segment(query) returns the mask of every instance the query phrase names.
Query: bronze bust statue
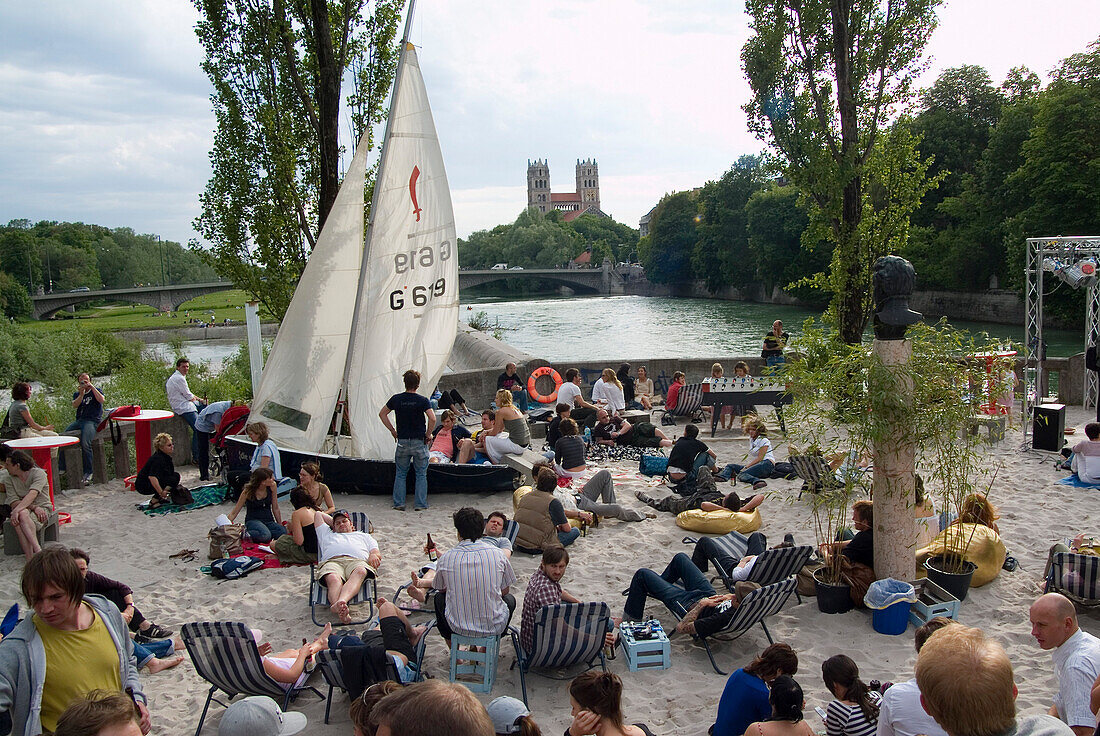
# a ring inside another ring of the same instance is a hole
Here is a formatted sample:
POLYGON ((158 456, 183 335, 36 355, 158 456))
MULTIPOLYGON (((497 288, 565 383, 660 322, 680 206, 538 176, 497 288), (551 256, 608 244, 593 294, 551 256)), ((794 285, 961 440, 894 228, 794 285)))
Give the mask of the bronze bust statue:
POLYGON ((922 315, 909 309, 908 300, 914 289, 915 283, 915 271, 910 262, 903 258, 895 256, 886 256, 878 258, 873 266, 872 278, 874 306, 873 324, 876 338, 880 340, 904 340, 906 328, 922 319, 922 315))

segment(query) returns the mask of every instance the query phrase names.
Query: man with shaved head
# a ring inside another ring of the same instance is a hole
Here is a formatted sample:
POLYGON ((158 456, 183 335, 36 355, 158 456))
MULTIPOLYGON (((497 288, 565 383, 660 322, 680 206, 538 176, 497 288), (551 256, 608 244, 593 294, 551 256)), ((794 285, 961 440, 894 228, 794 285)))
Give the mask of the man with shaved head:
POLYGON ((1038 598, 1030 609, 1032 635, 1043 650, 1052 650, 1052 657, 1058 681, 1058 690, 1049 713, 1062 719, 1079 736, 1090 736, 1096 728, 1096 719, 1090 708, 1091 688, 1100 671, 1100 639, 1080 629, 1075 609, 1071 601, 1061 594, 1049 593, 1038 598))

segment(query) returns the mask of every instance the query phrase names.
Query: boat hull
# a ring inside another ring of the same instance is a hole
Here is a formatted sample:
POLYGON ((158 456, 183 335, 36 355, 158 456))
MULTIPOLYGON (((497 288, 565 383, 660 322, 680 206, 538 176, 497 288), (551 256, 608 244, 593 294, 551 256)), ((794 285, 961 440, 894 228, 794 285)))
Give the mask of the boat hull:
MULTIPOLYGON (((281 467, 285 476, 296 478, 302 463, 311 460, 319 463, 326 484, 332 491, 372 495, 392 495, 396 467, 393 461, 372 460, 327 454, 308 453, 291 449, 279 448, 281 467)), ((428 493, 463 492, 491 492, 506 491, 510 493, 517 487, 521 476, 511 468, 501 465, 430 464, 428 470, 428 493)), ((229 436, 225 442, 229 470, 247 470, 256 444, 242 436, 229 436)), ((409 498, 413 495, 414 474, 410 471, 407 480, 409 498)))

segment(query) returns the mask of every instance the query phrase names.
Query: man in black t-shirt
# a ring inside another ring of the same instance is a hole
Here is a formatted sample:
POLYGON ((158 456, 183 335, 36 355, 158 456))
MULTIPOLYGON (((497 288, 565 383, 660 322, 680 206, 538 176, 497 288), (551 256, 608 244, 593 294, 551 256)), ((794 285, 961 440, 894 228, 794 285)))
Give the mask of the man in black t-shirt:
POLYGON ((675 442, 670 453, 667 472, 670 479, 677 483, 689 477, 694 477, 695 473, 702 468, 706 467, 715 468, 716 456, 705 443, 698 439, 698 427, 692 423, 685 427, 683 436, 675 442))
POLYGON ((523 412, 527 412, 529 407, 527 391, 520 376, 516 373, 516 364, 511 362, 506 364, 504 372, 498 377, 497 384, 498 389, 507 389, 512 393, 514 402, 518 409, 523 412))
POLYGON ((826 556, 826 563, 831 555, 841 554, 840 570, 850 587, 850 594, 854 604, 863 607, 863 598, 871 582, 875 581, 873 534, 873 506, 870 500, 861 500, 853 503, 853 527, 857 534, 851 539, 821 545, 820 551, 826 556))
POLYGON ((598 409, 596 423, 592 430, 593 437, 598 444, 609 445, 625 445, 643 448, 650 447, 669 447, 673 445, 672 441, 651 423, 643 421, 633 425, 619 417, 609 415, 605 409, 598 409))
POLYGON ((405 391, 391 397, 379 413, 380 419, 397 442, 395 457, 396 468, 393 495, 393 505, 396 510, 405 511, 407 490, 406 483, 409 466, 413 465, 415 473, 414 508, 419 511, 428 508, 427 495, 427 472, 429 457, 429 448, 436 419, 429 400, 416 392, 421 382, 419 371, 409 370, 403 374, 405 391), (396 430, 388 417, 391 411, 396 414, 396 430))

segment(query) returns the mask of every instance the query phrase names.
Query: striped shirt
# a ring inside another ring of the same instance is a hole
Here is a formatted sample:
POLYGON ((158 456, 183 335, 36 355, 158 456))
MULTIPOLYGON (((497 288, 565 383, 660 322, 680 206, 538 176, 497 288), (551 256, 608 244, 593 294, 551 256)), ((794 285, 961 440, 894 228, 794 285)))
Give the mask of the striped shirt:
MULTIPOLYGON (((877 718, 871 721, 866 719, 859 705, 848 705, 838 700, 834 700, 828 705, 826 713, 826 728, 827 736, 875 736, 877 728, 877 718)), ((878 692, 870 691, 870 698, 877 706, 882 698, 878 692)))
POLYGON ((502 589, 509 587, 517 580, 509 560, 499 548, 482 540, 463 540, 454 548, 444 553, 436 563, 436 574, 433 584, 434 589, 447 591, 446 604, 446 618, 452 630, 461 635, 478 637, 502 633, 507 623, 509 614, 502 596, 502 589))
POLYGON ((531 654, 533 646, 535 620, 542 607, 560 604, 562 600, 562 589, 559 583, 551 580, 540 567, 533 574, 526 588, 523 603, 521 618, 521 645, 527 654, 531 654))

